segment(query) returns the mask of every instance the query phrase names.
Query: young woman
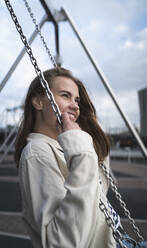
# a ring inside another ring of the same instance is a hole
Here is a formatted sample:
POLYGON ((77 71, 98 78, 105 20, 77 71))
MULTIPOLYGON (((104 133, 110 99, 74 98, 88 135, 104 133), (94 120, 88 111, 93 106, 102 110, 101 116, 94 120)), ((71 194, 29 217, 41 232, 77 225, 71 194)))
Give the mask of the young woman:
POLYGON ((34 248, 42 248, 105 248, 116 247, 116 242, 113 237, 111 228, 107 226, 104 213, 100 210, 99 205, 100 199, 103 201, 109 212, 115 216, 114 220, 116 229, 120 227, 120 222, 119 217, 113 210, 106 197, 108 189, 108 184, 99 166, 99 161, 102 161, 108 169, 109 165, 109 143, 107 138, 97 121, 95 109, 81 81, 74 77, 71 72, 63 68, 54 68, 44 72, 44 76, 47 81, 62 114, 62 128, 58 124, 50 103, 43 88, 40 83, 39 78, 35 78, 30 85, 26 98, 24 109, 24 117, 19 130, 16 142, 16 149, 15 158, 19 168, 20 185, 23 204, 23 214, 34 248))

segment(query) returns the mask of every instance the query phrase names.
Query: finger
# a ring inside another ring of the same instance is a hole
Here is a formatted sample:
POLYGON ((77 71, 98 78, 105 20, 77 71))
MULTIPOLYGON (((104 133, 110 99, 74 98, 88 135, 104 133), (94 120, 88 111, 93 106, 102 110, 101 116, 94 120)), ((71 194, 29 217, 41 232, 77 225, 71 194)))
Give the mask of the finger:
POLYGON ((70 124, 71 121, 67 112, 63 112, 62 115, 63 131, 64 129, 64 131, 67 130, 69 128, 70 124))
POLYGON ((72 117, 70 116, 69 116, 67 112, 64 112, 62 115, 63 128, 63 132, 69 130, 76 129, 80 129, 79 125, 74 121, 70 119, 73 119, 69 117, 72 117))
POLYGON ((75 122, 74 116, 73 115, 69 115, 69 119, 73 122, 75 122))

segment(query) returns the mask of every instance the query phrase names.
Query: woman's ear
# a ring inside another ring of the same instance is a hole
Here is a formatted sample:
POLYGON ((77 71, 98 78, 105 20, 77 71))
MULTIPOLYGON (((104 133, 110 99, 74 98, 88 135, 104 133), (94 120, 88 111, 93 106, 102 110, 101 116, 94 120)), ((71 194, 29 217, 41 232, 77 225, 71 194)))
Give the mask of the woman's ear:
POLYGON ((39 96, 36 96, 32 97, 32 101, 31 99, 33 107, 37 110, 42 110, 43 106, 43 103, 39 96))

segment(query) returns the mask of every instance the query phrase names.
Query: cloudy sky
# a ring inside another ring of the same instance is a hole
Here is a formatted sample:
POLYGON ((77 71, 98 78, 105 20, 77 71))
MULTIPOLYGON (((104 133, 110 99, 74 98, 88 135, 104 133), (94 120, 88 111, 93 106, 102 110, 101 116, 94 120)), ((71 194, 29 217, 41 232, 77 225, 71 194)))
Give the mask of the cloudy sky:
MULTIPOLYGON (((132 123, 139 127, 139 113, 138 90, 147 86, 147 4, 147 0, 85 0, 52 0, 52 6, 59 10, 62 5, 67 9, 75 24, 84 40, 86 45, 92 54, 96 62, 103 72, 117 98, 122 109, 132 123)), ((100 80, 68 23, 63 21, 60 25, 60 50, 63 61, 63 66, 73 71, 75 75, 82 79, 95 105, 99 119, 105 129, 118 128, 126 126, 114 104, 100 80)), ((2 91, 0 97, 0 113, 1 123, 6 121, 13 122, 14 116, 10 113, 3 112, 5 108, 12 108, 20 105, 24 98, 30 82, 36 75, 33 67, 27 55, 25 55, 21 62, 2 91)), ((7 9, 4 0, 0 2, 0 25, 1 29, 0 42, 0 82, 1 82, 14 62, 23 47, 23 45, 11 19, 7 9)), ((29 38, 35 28, 26 10, 23 0, 10 0, 25 34, 29 38)), ((41 42, 39 36, 32 44, 33 53, 37 60, 42 71, 53 66, 41 42)), ((53 55, 55 55, 54 32, 52 23, 46 23, 42 29, 42 33, 53 55)), ((27 0, 32 9, 38 22, 39 22, 45 13, 41 5, 39 0, 27 0)))

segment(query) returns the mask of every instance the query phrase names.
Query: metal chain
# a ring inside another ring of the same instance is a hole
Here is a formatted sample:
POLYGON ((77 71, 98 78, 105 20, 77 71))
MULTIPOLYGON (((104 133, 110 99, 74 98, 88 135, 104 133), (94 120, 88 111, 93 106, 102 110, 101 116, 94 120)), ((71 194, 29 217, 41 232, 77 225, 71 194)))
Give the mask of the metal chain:
POLYGON ((110 183, 113 191, 120 204, 120 205, 124 211, 125 215, 129 220, 129 223, 132 225, 134 233, 138 235, 139 241, 144 241, 144 238, 142 237, 138 228, 135 224, 135 222, 133 218, 131 216, 130 212, 126 207, 126 205, 124 201, 123 201, 121 196, 119 192, 118 193, 118 189, 114 182, 113 178, 112 177, 105 166, 104 163, 100 162, 100 167, 102 168, 103 172, 107 179, 110 183))
POLYGON ((49 48, 48 47, 46 42, 41 32, 39 25, 38 25, 33 13, 31 8, 26 0, 23 0, 30 16, 32 20, 39 35, 45 48, 47 53, 48 53, 50 59, 54 67, 57 67, 57 64, 54 58, 51 53, 49 48))
POLYGON ((125 244, 122 242, 123 238, 123 237, 119 230, 117 229, 115 229, 115 225, 113 220, 109 212, 108 211, 107 207, 105 205, 102 201, 100 198, 100 200, 99 207, 102 212, 104 213, 106 222, 109 227, 111 228, 113 236, 116 241, 117 242, 119 243, 121 248, 127 248, 125 244))
POLYGON ((5 0, 5 3, 8 9, 14 23, 16 28, 20 35, 20 37, 30 58, 30 60, 33 65, 37 75, 39 77, 41 84, 45 90, 48 98, 55 113, 57 120, 58 121, 60 125, 62 125, 61 114, 58 106, 55 101, 54 97, 50 89, 49 88, 47 81, 45 79, 43 74, 39 68, 36 60, 34 56, 31 48, 28 43, 27 39, 24 34, 16 16, 12 7, 9 1, 10 0, 5 0))

